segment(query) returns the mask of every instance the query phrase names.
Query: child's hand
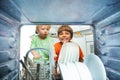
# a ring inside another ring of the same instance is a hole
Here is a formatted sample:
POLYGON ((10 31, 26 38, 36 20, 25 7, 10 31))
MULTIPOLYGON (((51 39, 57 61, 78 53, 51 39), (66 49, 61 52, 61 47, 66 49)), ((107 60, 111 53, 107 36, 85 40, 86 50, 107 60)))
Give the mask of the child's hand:
POLYGON ((40 54, 36 53, 35 53, 33 58, 37 59, 41 58, 40 54))
POLYGON ((33 58, 37 59, 41 58, 40 54, 36 53, 38 52, 32 51, 33 57, 33 58))
POLYGON ((58 57, 57 56, 54 52, 54 58, 58 57))
POLYGON ((56 58, 57 56, 57 55, 54 51, 53 53, 53 57, 56 58))

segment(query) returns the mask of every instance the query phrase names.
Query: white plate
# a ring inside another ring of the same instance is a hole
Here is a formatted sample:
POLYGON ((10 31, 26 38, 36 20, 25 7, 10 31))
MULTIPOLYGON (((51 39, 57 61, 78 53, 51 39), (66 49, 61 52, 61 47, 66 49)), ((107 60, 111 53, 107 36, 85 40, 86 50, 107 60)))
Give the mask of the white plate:
POLYGON ((60 72, 61 75, 63 80, 69 80, 69 76, 68 78, 69 75, 68 70, 65 64, 59 64, 59 68, 60 72))
POLYGON ((67 67, 69 74, 68 78, 69 76, 70 78, 70 80, 80 80, 80 77, 77 69, 75 65, 75 63, 67 63, 67 67))
POLYGON ((76 67, 77 71, 78 69, 78 73, 80 77, 80 80, 93 80, 91 74, 89 70, 85 64, 80 62, 77 62, 75 63, 76 67))
POLYGON ((103 64, 99 57, 93 54, 89 54, 85 59, 84 62, 88 68, 92 76, 93 80, 106 80, 106 72, 103 64))
POLYGON ((74 63, 69 63, 65 64, 59 64, 60 72, 61 75, 63 80, 80 80, 78 73, 78 71, 77 71, 74 63))
POLYGON ((60 55, 59 56, 58 63, 63 63, 74 62, 79 60, 79 49, 78 45, 72 42, 66 42, 68 43, 64 43, 61 49, 60 55))

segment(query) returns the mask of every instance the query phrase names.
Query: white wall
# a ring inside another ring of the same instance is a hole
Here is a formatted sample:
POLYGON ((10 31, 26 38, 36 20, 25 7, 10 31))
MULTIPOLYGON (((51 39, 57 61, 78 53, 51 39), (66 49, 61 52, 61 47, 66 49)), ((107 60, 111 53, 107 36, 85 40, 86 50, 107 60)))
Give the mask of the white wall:
MULTIPOLYGON (((20 42, 20 58, 23 59, 23 55, 24 57, 26 53, 30 48, 29 49, 31 41, 30 35, 31 36, 35 34, 35 25, 23 25, 25 26, 21 27, 20 42)), ((93 36, 91 35, 86 35, 88 36, 75 37, 74 36, 72 40, 77 43, 79 44, 83 51, 85 56, 90 53, 90 51, 88 45, 92 43, 92 42, 90 41, 93 41, 93 36), (91 42, 91 43, 87 43, 90 42, 91 42)), ((83 26, 79 25, 70 25, 74 32, 77 31, 81 31, 87 29, 91 28, 90 27, 89 25, 81 25, 83 26)), ((50 32, 51 34, 51 32, 54 33, 52 32, 56 33, 58 28, 60 25, 52 25, 50 32)), ((54 43, 58 41, 60 41, 56 38, 54 38, 54 43)))

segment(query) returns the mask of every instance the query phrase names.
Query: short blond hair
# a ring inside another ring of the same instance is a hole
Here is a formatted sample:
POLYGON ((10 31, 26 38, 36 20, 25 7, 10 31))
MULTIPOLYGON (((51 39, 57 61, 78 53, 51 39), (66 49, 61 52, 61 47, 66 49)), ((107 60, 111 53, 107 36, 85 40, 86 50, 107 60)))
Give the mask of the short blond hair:
POLYGON ((38 33, 38 29, 43 26, 48 26, 49 30, 51 27, 52 26, 48 24, 46 25, 36 25, 36 28, 35 33, 37 34, 38 33))

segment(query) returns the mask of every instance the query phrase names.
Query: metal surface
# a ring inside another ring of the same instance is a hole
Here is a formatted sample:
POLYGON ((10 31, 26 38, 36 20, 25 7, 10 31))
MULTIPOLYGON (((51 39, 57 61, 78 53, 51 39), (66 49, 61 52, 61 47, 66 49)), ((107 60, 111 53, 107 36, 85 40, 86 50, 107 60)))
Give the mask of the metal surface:
MULTIPOLYGON (((120 53, 119 55, 120 49, 120 41, 119 43, 120 37, 120 27, 119 29, 120 23, 120 0, 71 0, 0 0, 0 50, 0 54, 1 58, 2 56, 0 66, 5 65, 7 61, 9 65, 10 63, 9 61, 13 60, 17 60, 16 62, 18 65, 19 61, 19 55, 20 43, 19 45, 20 37, 20 29, 21 25, 30 24, 80 24, 89 24, 93 26, 95 49, 95 54, 97 54, 101 59, 104 64, 105 67, 107 72, 107 76, 108 76, 110 80, 119 80, 120 78, 120 68, 119 70, 120 62, 120 53), (9 60, 7 56, 5 56, 7 51, 9 54, 16 54, 14 58, 9 58, 9 60), (4 54, 5 54, 5 55, 1 55, 4 54)), ((13 79, 19 80, 18 76, 15 75, 19 75, 19 65, 17 66, 15 68, 9 72, 9 69, 4 67, 0 67, 0 79, 10 79, 15 78, 13 79)))

